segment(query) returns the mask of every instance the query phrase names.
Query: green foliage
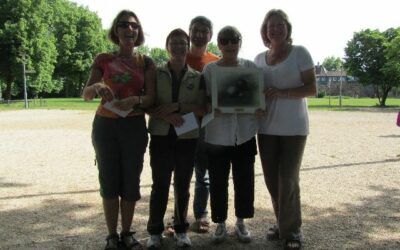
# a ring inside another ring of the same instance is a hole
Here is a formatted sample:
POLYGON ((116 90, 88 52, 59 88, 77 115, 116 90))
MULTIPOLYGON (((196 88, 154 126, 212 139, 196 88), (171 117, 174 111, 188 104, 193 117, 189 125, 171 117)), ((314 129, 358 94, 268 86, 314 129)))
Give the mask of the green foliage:
POLYGON ((86 8, 79 7, 74 3, 64 0, 23 0, 19 1, 9 0, 1 0, 0 5, 0 55, 2 59, 0 65, 0 78, 5 84, 5 88, 1 88, 5 99, 11 99, 12 94, 20 94, 13 92, 15 84, 23 80, 22 67, 22 62, 25 61, 26 69, 36 73, 27 75, 28 91, 29 96, 39 96, 46 93, 57 93, 63 90, 66 96, 75 96, 79 95, 87 78, 93 59, 98 52, 111 50, 112 46, 106 38, 106 33, 101 27, 101 22, 98 16, 86 8))
POLYGON ((394 87, 400 85, 400 81, 399 76, 400 72, 399 61, 399 50, 400 34, 399 29, 389 29, 384 32, 369 29, 354 33, 353 39, 349 41, 345 50, 346 55, 344 65, 350 75, 354 76, 359 78, 360 82, 367 85, 370 84, 375 87, 375 91, 381 106, 384 106, 389 92, 394 87))
POLYGON ((217 45, 212 42, 208 43, 207 47, 207 51, 208 51, 220 57, 222 56, 222 55, 217 45))
POLYGON ((33 93, 58 91, 59 87, 52 84, 52 76, 56 59, 57 53, 55 45, 55 38, 49 27, 53 20, 52 9, 48 1, 44 0, 25 0, 21 1, 5 0, 0 1, 0 12, 3 21, 0 25, 0 38, 2 62, 0 66, 0 77, 6 82, 5 94, 4 98, 9 99, 11 96, 13 85, 18 81, 22 81, 23 77, 22 72, 22 62, 24 61, 28 70, 33 70, 36 72, 30 76, 31 84, 29 90, 33 93))
POLYGON ((157 48, 151 48, 150 51, 149 55, 153 60, 156 65, 157 66, 161 66, 168 62, 169 58, 168 53, 165 49, 157 48))
POLYGON ((329 71, 339 71, 342 67, 343 69, 343 64, 342 60, 338 57, 331 56, 326 58, 325 58, 322 64, 322 66, 329 71))

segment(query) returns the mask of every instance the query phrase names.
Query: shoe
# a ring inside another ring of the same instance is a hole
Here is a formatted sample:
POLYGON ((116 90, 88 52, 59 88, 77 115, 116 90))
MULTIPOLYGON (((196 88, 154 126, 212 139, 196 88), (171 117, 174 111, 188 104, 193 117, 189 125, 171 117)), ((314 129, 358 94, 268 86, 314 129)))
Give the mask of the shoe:
POLYGON ((271 241, 276 241, 280 239, 279 232, 279 227, 278 229, 277 225, 273 225, 273 226, 269 228, 266 235, 267 235, 267 239, 271 241))
POLYGON ((227 231, 225 223, 224 222, 222 223, 218 223, 217 227, 213 236, 212 239, 214 243, 219 243, 223 242, 226 238, 227 234, 227 231))
POLYGON ((190 228, 193 232, 200 233, 207 233, 209 232, 209 228, 210 224, 207 218, 201 218, 197 220, 190 226, 190 228))
POLYGON ((246 226, 242 223, 236 223, 236 225, 234 227, 235 233, 239 240, 240 241, 244 243, 249 243, 251 241, 251 237, 250 233, 246 228, 246 226))
POLYGON ((163 233, 165 237, 173 237, 175 233, 174 227, 173 224, 173 220, 172 222, 168 222, 167 225, 166 227, 165 225, 164 231, 163 233))
POLYGON ((121 238, 121 245, 127 249, 131 250, 136 249, 143 249, 143 248, 139 241, 133 236, 136 233, 134 232, 121 232, 120 236, 121 238))
POLYGON ((161 244, 162 238, 160 234, 152 234, 154 235, 150 235, 150 237, 147 242, 147 248, 152 249, 157 249, 161 247, 161 244))
POLYGON ((175 235, 177 242, 177 247, 181 248, 190 247, 192 244, 190 239, 187 235, 186 233, 178 233, 175 235))
POLYGON ((114 250, 118 249, 119 242, 119 238, 118 234, 112 234, 108 236, 107 235, 106 241, 107 241, 106 245, 104 249, 107 250, 114 250))

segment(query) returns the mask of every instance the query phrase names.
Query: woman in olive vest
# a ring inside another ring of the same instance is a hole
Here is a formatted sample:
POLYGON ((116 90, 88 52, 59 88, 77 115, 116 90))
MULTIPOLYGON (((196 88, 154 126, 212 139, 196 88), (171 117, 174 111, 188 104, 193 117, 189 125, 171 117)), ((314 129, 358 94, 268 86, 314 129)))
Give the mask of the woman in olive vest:
POLYGON ((189 37, 186 32, 181 29, 175 29, 167 36, 166 47, 170 58, 166 65, 158 68, 156 72, 156 97, 154 107, 148 111, 150 116, 149 125, 149 132, 151 136, 150 147, 150 163, 152 170, 152 178, 153 182, 150 201, 150 214, 147 227, 150 237, 147 243, 147 248, 161 248, 161 235, 164 229, 163 220, 167 205, 172 173, 174 170, 174 194, 175 198, 174 227, 178 247, 186 247, 191 246, 191 242, 186 233, 189 225, 186 218, 188 209, 190 181, 192 177, 197 139, 199 135, 199 129, 195 129, 184 134, 178 136, 174 128, 183 125, 182 115, 192 112, 198 117, 204 115, 205 91, 203 82, 200 73, 189 67, 186 63, 186 58, 189 48, 189 37))

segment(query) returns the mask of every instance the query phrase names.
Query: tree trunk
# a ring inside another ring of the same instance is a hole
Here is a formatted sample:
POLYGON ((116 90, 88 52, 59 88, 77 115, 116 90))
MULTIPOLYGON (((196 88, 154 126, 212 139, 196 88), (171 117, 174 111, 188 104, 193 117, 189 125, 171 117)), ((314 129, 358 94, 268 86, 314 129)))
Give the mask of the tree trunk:
POLYGON ((380 107, 386 107, 386 100, 388 96, 388 94, 392 88, 393 87, 383 85, 382 88, 382 97, 380 101, 380 107))
POLYGON ((12 74, 8 73, 6 76, 6 87, 4 95, 4 100, 11 100, 11 93, 12 85, 14 81, 14 76, 13 78, 12 74))

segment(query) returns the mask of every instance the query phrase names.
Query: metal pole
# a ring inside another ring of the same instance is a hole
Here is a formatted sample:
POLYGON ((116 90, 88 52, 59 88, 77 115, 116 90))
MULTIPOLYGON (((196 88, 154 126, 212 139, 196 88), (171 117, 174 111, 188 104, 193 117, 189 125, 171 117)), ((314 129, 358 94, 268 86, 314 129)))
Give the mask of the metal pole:
POLYGON ((23 74, 24 90, 24 97, 25 107, 27 110, 28 106, 29 108, 27 96, 27 91, 26 76, 25 59, 25 53, 22 54, 23 58, 23 74))
POLYGON ((340 79, 339 92, 340 95, 339 98, 339 106, 342 107, 342 68, 340 68, 340 77, 339 75, 340 79))

